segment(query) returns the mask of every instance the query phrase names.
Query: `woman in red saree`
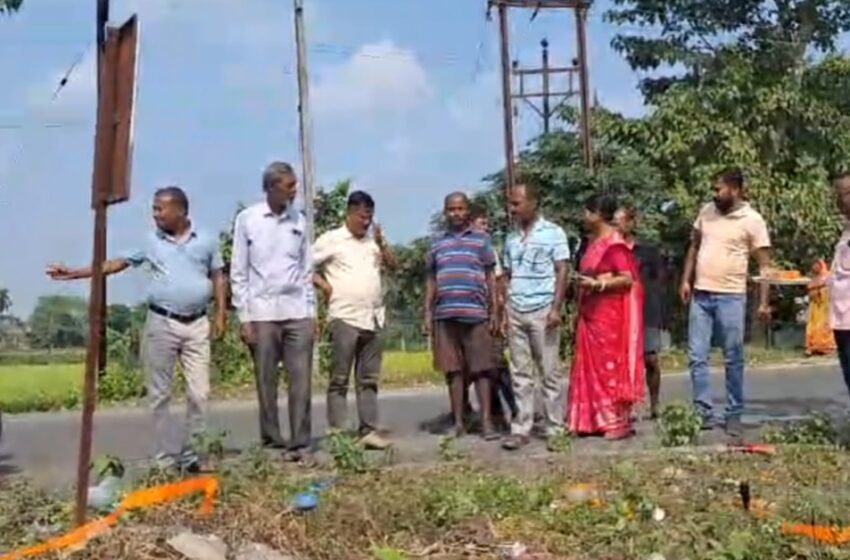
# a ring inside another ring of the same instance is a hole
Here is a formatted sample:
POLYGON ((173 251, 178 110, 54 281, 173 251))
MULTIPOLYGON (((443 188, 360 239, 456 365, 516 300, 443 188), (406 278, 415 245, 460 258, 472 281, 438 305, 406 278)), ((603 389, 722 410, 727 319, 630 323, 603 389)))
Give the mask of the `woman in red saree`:
POLYGON ((644 398, 643 321, 643 290, 639 280, 637 261, 623 239, 612 224, 618 204, 613 197, 599 195, 590 198, 585 205, 585 222, 590 234, 590 241, 579 265, 579 309, 574 360, 570 380, 567 424, 572 433, 579 435, 603 435, 608 439, 623 439, 634 435, 632 408, 644 398))

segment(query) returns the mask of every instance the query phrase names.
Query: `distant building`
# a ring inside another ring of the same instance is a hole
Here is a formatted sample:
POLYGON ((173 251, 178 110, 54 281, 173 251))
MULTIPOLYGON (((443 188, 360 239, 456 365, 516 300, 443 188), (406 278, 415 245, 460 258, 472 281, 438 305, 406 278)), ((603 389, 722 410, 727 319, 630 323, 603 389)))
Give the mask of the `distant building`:
POLYGON ((25 349, 29 348, 28 328, 27 324, 19 318, 12 315, 0 315, 0 349, 7 350, 16 350, 25 349))

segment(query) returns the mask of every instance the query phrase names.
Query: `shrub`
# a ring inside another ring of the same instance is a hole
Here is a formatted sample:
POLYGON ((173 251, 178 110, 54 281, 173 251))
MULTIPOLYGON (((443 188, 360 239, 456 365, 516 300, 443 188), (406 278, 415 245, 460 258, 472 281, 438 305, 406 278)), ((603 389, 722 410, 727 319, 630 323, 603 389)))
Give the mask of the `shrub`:
POLYGON ((6 352, 0 354, 0 366, 9 365, 50 365, 77 364, 85 361, 86 353, 86 349, 73 349, 69 350, 44 351, 46 350, 6 352))
POLYGON ((108 402, 117 402, 141 399, 146 395, 146 389, 144 375, 141 368, 135 367, 127 367, 120 363, 109 363, 105 373, 98 381, 98 395, 100 400, 108 402))
POLYGON ((253 380, 253 366, 249 350, 241 340, 239 323, 234 319, 228 322, 228 328, 224 336, 219 340, 213 342, 212 347, 211 364, 214 381, 221 385, 232 386, 237 386, 249 383, 253 380))
POLYGON ((661 413, 659 427, 662 438, 662 445, 666 447, 676 447, 696 444, 702 425, 702 419, 698 411, 692 406, 685 403, 680 402, 667 405, 661 413))
POLYGON ((839 434, 831 418, 825 414, 817 412, 801 422, 790 423, 782 427, 774 426, 768 427, 763 434, 764 442, 775 444, 812 445, 832 446, 839 443, 839 434))

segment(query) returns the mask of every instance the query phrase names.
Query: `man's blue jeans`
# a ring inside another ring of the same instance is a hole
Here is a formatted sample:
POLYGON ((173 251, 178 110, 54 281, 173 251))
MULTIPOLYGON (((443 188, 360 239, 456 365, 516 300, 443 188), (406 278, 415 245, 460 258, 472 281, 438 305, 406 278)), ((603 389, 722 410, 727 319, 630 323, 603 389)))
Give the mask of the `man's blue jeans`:
POLYGON ((693 386, 693 402, 706 421, 712 421, 712 402, 709 363, 709 358, 713 340, 717 340, 721 345, 724 353, 727 400, 726 417, 740 417, 743 411, 744 399, 744 339, 746 300, 746 294, 729 294, 697 291, 693 294, 689 316, 689 328, 688 353, 690 373, 693 386))

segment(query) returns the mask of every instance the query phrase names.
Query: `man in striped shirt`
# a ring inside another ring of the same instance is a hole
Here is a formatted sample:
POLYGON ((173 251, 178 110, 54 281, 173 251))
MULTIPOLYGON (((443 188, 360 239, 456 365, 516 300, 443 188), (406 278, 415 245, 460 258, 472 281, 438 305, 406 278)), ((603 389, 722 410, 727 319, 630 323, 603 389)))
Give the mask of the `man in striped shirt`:
POLYGON ((425 305, 424 329, 429 335, 433 330, 435 359, 438 368, 446 374, 456 435, 461 436, 465 430, 463 419, 465 372, 475 381, 480 407, 483 437, 488 440, 499 439, 492 424, 490 380, 494 367, 492 356, 492 335, 499 327, 497 298, 494 270, 496 260, 489 235, 471 227, 469 200, 464 193, 452 193, 446 197, 444 208, 447 231, 433 241, 428 257, 425 305))

